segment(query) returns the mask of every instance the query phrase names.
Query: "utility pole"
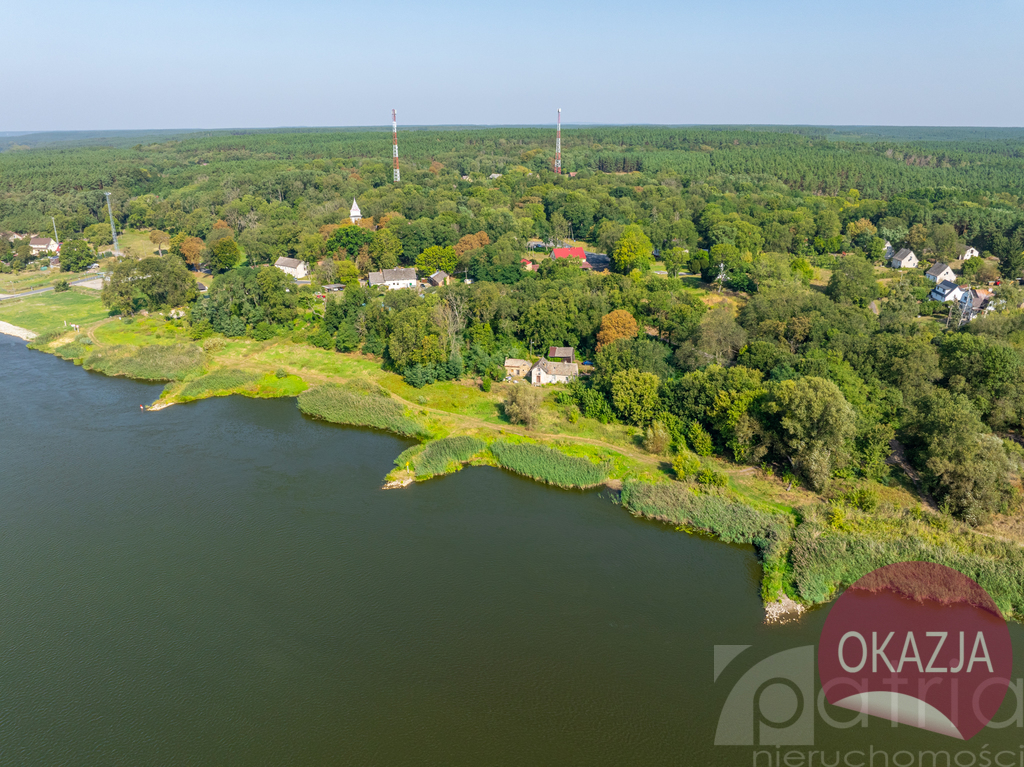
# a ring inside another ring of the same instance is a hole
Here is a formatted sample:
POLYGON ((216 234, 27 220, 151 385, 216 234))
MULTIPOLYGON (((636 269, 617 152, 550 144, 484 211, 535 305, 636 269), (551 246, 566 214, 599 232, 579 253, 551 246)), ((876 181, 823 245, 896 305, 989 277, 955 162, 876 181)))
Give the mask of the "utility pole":
POLYGON ((393 179, 395 184, 400 183, 400 175, 398 151, 397 126, 397 119, 396 110, 392 109, 393 133, 393 179))
POLYGON ((554 172, 557 174, 561 174, 561 150, 560 127, 561 110, 559 107, 557 116, 556 139, 556 146, 554 166, 554 172))
POLYGON ((115 255, 120 255, 119 245, 118 244, 110 199, 110 192, 105 192, 110 220, 114 250, 115 255))

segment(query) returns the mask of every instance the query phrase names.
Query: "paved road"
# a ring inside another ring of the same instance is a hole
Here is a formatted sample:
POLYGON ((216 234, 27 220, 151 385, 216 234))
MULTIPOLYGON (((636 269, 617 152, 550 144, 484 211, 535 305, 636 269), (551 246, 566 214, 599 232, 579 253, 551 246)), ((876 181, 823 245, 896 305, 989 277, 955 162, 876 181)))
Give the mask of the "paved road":
MULTIPOLYGON (((0 294, 0 301, 30 296, 52 291, 52 286, 14 294, 0 294)), ((102 274, 98 275, 94 274, 68 283, 74 285, 93 281, 97 279, 102 279, 102 274)))

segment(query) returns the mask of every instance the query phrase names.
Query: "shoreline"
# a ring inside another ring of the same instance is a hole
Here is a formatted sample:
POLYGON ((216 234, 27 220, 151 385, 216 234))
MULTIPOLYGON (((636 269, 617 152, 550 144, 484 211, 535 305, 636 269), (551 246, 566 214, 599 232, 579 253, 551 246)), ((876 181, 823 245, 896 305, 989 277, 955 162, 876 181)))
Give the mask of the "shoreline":
POLYGON ((26 341, 31 341, 38 336, 37 334, 29 330, 11 324, 0 320, 0 334, 14 336, 26 341))
MULTIPOLYGON (((674 482, 662 482, 626 456, 618 454, 624 465, 617 468, 615 474, 589 487, 605 487, 614 502, 634 516, 667 524, 682 532, 703 534, 725 543, 753 544, 762 572, 762 599, 765 623, 777 625, 799 620, 810 607, 832 601, 843 585, 841 577, 831 589, 811 577, 812 594, 801 594, 795 573, 784 565, 798 543, 806 549, 808 543, 794 540, 788 517, 775 509, 754 505, 744 496, 725 489, 715 492, 674 482), (787 591, 797 598, 786 597, 787 591)), ((425 432, 417 437, 424 445, 454 436, 475 433, 473 426, 445 420, 446 413, 421 411, 415 414, 426 419, 425 432)), ((815 540, 822 535, 826 543, 835 538, 852 545, 875 541, 863 531, 839 531, 819 514, 812 514, 801 523, 813 529, 815 540)), ((562 450, 557 435, 505 435, 505 430, 497 427, 497 439, 510 439, 557 450, 572 458, 592 452, 597 448, 581 443, 562 450)), ((376 423, 374 419, 329 418, 319 413, 308 413, 300 406, 299 411, 339 426, 364 426, 408 440, 410 434, 387 421, 376 423)), ((915 555, 945 558, 950 548, 947 542, 918 540, 915 555)), ((381 489, 401 489, 418 481, 404 472, 388 473, 381 489)), ((234 394, 253 397, 252 391, 230 390, 238 387, 227 386, 203 391, 195 400, 234 394)), ((1007 620, 1021 620, 1024 610, 1014 609, 1014 598, 1000 591, 1004 604, 999 606, 1007 620)), ((174 394, 166 390, 146 410, 157 411, 178 403, 174 394)), ((822 560, 809 563, 810 575, 820 574, 827 582, 834 578, 822 560)), ((259 397, 297 397, 309 389, 262 393, 259 397)), ((994 562, 982 552, 972 552, 971 560, 983 567, 994 562)), ((54 339, 38 350, 50 354, 61 339, 54 339)), ((546 481, 528 472, 520 475, 543 485, 546 481)), ((600 445, 605 452, 617 453, 612 445, 600 445)), ((346 380, 342 383, 319 384, 344 387, 352 382, 346 380)), ((416 406, 397 398, 411 412, 416 406)), ((817 546, 803 555, 821 554, 817 546)), ((480 462, 461 461, 459 468, 480 462)), ((368 395, 364 385, 355 393, 368 395)), ((414 415, 406 411, 402 421, 414 415)), ((99 370, 106 375, 113 375, 110 370, 99 370)), ((385 399, 395 402, 390 392, 385 399)), ((502 467, 519 475, 512 467, 502 467)))

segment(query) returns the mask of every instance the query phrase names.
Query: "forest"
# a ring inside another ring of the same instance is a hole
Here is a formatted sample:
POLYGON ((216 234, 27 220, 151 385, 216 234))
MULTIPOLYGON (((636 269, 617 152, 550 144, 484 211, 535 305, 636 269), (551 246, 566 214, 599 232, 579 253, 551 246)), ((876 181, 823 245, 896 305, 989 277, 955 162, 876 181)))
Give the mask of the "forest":
MULTIPOLYGON (((400 134, 402 182, 392 183, 388 132, 314 131, 195 134, 134 146, 56 145, 0 153, 0 230, 45 234, 53 218, 65 247, 98 249, 110 244, 105 191, 120 229, 148 232, 160 255, 138 252, 117 265, 103 300, 120 313, 185 305, 191 337, 293 338, 320 348, 373 355, 415 387, 469 377, 486 387, 502 378, 504 357, 538 358, 550 346, 574 346, 593 372, 556 394, 567 418, 626 423, 640 431, 650 452, 671 456, 677 477, 708 486, 724 482, 702 459, 712 455, 777 472, 819 493, 836 480, 886 484, 906 481, 896 463, 907 464, 921 493, 954 518, 976 525, 1018 508, 1024 414, 1024 200, 1024 132, 695 128, 619 127, 563 130, 563 174, 552 173, 553 131, 530 128, 406 131, 400 134), (954 262, 966 244, 982 254, 961 264, 960 279, 993 290, 995 311, 966 323, 929 298, 928 265, 954 262), (459 279, 424 293, 361 288, 358 277, 395 266, 415 266, 422 277, 441 268, 459 279), (546 257, 551 244, 571 241, 608 256, 610 269, 600 272, 546 257), (282 255, 308 262, 313 285, 298 287, 271 264, 282 255), (917 270, 887 269, 886 244, 913 249, 923 261, 917 270), (195 293, 189 269, 211 272, 206 294, 195 293), (318 287, 344 282, 345 292, 319 299, 318 287), (363 220, 349 220, 351 201, 358 200, 363 220)), ((8 270, 31 268, 26 245, 0 240, 0 260, 8 270)), ((531 405, 525 397, 506 404, 528 424, 531 405)))

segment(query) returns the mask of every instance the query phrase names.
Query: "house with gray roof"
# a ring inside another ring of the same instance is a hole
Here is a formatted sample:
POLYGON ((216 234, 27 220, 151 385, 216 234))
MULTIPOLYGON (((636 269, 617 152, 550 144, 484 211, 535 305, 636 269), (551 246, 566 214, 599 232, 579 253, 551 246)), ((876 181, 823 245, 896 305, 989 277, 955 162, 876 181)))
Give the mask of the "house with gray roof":
POLYGON ((574 347, 562 347, 550 346, 548 352, 548 358, 552 361, 571 363, 575 363, 575 351, 574 347))
POLYGON ((940 284, 945 281, 954 281, 956 277, 954 272, 947 264, 941 263, 937 263, 925 272, 925 276, 931 281, 937 284, 940 284))
POLYGON ((370 286, 380 286, 385 287, 389 290, 409 288, 415 288, 417 284, 416 270, 413 268, 397 268, 395 269, 386 269, 376 272, 370 272, 368 275, 368 281, 370 286))
POLYGON ((551 361, 541 358, 529 371, 530 382, 536 386, 554 383, 567 383, 578 377, 578 367, 576 363, 559 362, 551 361))
POLYGON ((297 259, 285 257, 279 257, 275 262, 275 267, 288 274, 296 279, 302 279, 306 277, 308 273, 308 266, 304 261, 297 259))
POLYGON ((958 301, 963 294, 964 288, 958 286, 955 282, 947 280, 939 283, 930 293, 929 296, 933 301, 943 302, 958 301))
POLYGON ((894 268, 903 269, 910 268, 914 268, 918 265, 919 260, 914 252, 908 248, 903 248, 894 255, 890 261, 890 265, 894 268))

